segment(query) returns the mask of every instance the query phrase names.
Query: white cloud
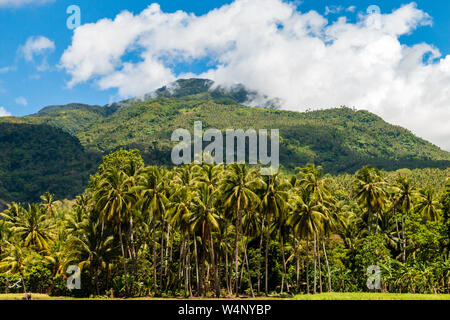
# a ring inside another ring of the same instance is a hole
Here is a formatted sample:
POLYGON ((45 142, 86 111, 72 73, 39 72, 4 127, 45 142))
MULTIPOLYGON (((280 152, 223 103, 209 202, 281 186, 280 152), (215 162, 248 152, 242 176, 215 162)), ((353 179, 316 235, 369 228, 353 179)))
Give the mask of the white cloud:
POLYGON ((16 70, 15 69, 15 67, 13 66, 6 66, 8 67, 4 67, 0 68, 0 74, 8 73, 8 72, 16 70))
POLYGON ((15 100, 15 103, 19 105, 27 106, 28 105, 28 101, 24 97, 20 96, 21 97, 17 97, 15 100))
POLYGON ((43 36, 36 37, 29 37, 24 45, 19 48, 19 50, 22 54, 25 60, 29 62, 34 62, 36 56, 40 56, 41 60, 37 68, 40 71, 45 71, 48 67, 47 60, 47 55, 55 49, 55 45, 53 41, 43 36))
POLYGON ((4 107, 0 106, 0 117, 12 116, 11 115, 7 110, 6 111, 4 107))
POLYGON ((325 15, 332 14, 336 14, 344 10, 344 7, 340 6, 332 5, 330 6, 326 6, 325 9, 325 15))
POLYGON ((39 5, 55 1, 53 0, 0 0, 0 7, 20 7, 26 5, 35 4, 39 5))
POLYGON ((294 5, 277 0, 237 0, 200 17, 180 11, 165 14, 157 4, 153 4, 136 16, 126 10, 112 20, 106 19, 81 26, 75 30, 71 46, 64 51, 60 64, 70 76, 69 87, 93 79, 102 89, 117 88, 122 96, 141 95, 175 79, 174 65, 208 58, 213 65, 206 73, 194 76, 210 78, 223 85, 240 83, 273 97, 281 98, 286 109, 301 111, 311 108, 323 108, 345 105, 370 110, 390 122, 407 127, 420 136, 450 150, 450 107, 450 55, 442 58, 438 49, 424 42, 409 47, 399 42, 399 36, 413 32, 419 26, 431 25, 431 18, 413 3, 403 6, 389 14, 359 15, 357 23, 349 23, 344 16, 332 23, 315 11, 299 12, 294 5), (433 63, 423 63, 424 54, 431 54, 433 63), (139 61, 129 61, 132 54, 139 56, 139 61))

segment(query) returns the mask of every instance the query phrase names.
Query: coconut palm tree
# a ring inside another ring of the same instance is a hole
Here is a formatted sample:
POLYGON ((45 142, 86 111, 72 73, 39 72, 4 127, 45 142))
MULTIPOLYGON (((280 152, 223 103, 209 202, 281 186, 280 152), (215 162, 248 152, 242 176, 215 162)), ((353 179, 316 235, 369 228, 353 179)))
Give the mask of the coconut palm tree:
POLYGON ((67 242, 67 247, 65 255, 66 264, 76 262, 81 269, 88 268, 92 276, 92 284, 96 289, 96 294, 99 295, 99 273, 101 269, 106 269, 113 257, 113 252, 114 248, 113 243, 114 239, 113 235, 105 236, 102 235, 101 221, 89 219, 81 234, 77 236, 70 236, 67 242))
MULTIPOLYGON (((158 221, 161 222, 161 226, 163 226, 163 220, 166 214, 166 209, 169 202, 166 194, 167 190, 166 182, 165 178, 168 173, 163 169, 159 169, 156 167, 149 167, 144 170, 139 182, 138 186, 133 189, 138 193, 140 199, 138 202, 137 207, 141 208, 142 212, 150 216, 151 217, 153 233, 153 269, 154 291, 156 296, 159 295, 159 288, 157 284, 157 261, 156 248, 157 244, 156 235, 156 226, 158 221)), ((162 257, 163 253, 161 248, 160 256, 162 257)), ((163 238, 163 234, 161 232, 161 239, 163 238)))
POLYGON ((412 181, 408 178, 401 176, 397 180, 397 184, 393 188, 396 193, 395 202, 395 206, 401 210, 402 212, 402 258, 404 263, 406 260, 406 247, 407 243, 406 234, 406 223, 408 216, 410 212, 414 207, 414 202, 416 195, 416 191, 412 181))
MULTIPOLYGON (((288 205, 289 195, 288 190, 293 186, 286 180, 282 179, 278 172, 277 174, 263 176, 264 187, 264 191, 261 203, 261 209, 267 221, 266 234, 265 267, 266 265, 265 282, 265 293, 268 294, 268 247, 270 240, 270 226, 273 221, 276 224, 280 238, 283 263, 283 268, 281 292, 283 292, 284 282, 286 274, 286 263, 284 247, 284 233, 286 226, 286 222, 288 214, 288 205)), ((288 285, 287 288, 289 292, 288 285)))
POLYGON ((416 209, 421 215, 423 218, 435 221, 439 220, 441 210, 439 201, 436 198, 436 194, 434 189, 428 187, 423 189, 419 190, 417 197, 417 202, 416 209))
MULTIPOLYGON (((316 277, 317 237, 320 234, 324 232, 324 222, 328 217, 328 210, 324 204, 316 197, 311 192, 301 188, 298 188, 294 197, 292 197, 290 202, 292 213, 287 223, 292 226, 294 232, 298 237, 305 238, 307 242, 307 250, 309 250, 309 240, 312 236, 314 245, 314 283, 313 292, 316 293, 316 277)), ((307 290, 309 294, 309 281, 307 277, 307 290)))
POLYGON ((235 282, 236 296, 239 296, 238 287, 238 264, 239 250, 238 239, 240 238, 240 234, 242 218, 242 211, 249 209, 257 205, 260 200, 255 191, 261 183, 261 179, 257 175, 255 170, 249 169, 247 165, 234 163, 228 167, 228 171, 223 179, 220 191, 224 200, 224 207, 233 210, 236 218, 235 229, 235 282))
POLYGON ((7 272, 13 274, 18 273, 21 279, 24 293, 27 292, 24 274, 25 264, 32 264, 36 258, 36 256, 21 240, 16 242, 6 242, 6 246, 4 251, 2 254, 0 262, 0 270, 2 271, 6 270, 7 272))
MULTIPOLYGON (((220 288, 218 268, 216 264, 213 236, 213 232, 219 230, 219 223, 220 219, 216 212, 215 206, 215 202, 218 196, 217 191, 210 189, 207 183, 202 183, 195 194, 193 201, 193 203, 196 208, 192 213, 190 223, 190 227, 192 232, 201 234, 204 254, 209 249, 212 268, 213 268, 214 274, 215 291, 216 297, 220 297, 220 288), (209 248, 207 248, 207 243, 209 243, 209 248)), ((201 277, 204 281, 205 278, 201 277)))
POLYGON ((131 188, 132 186, 129 182, 129 177, 121 170, 115 167, 107 169, 97 183, 96 189, 93 194, 94 207, 100 214, 100 219, 104 222, 112 222, 118 229, 119 238, 121 247, 123 269, 126 281, 126 290, 128 295, 128 276, 126 262, 127 254, 124 245, 122 227, 123 223, 129 220, 132 206, 135 204, 136 200, 135 195, 131 188))
POLYGON ((385 189, 386 183, 380 175, 378 170, 368 167, 364 167, 356 173, 356 198, 361 206, 367 209, 368 217, 368 225, 369 237, 371 233, 371 229, 373 222, 373 213, 378 217, 378 213, 383 207, 385 203, 386 195, 385 189))
POLYGON ((48 250, 51 243, 52 242, 54 225, 50 221, 43 210, 36 204, 32 204, 28 206, 28 210, 23 211, 23 214, 21 214, 14 225, 14 231, 23 241, 24 246, 41 251, 48 250))

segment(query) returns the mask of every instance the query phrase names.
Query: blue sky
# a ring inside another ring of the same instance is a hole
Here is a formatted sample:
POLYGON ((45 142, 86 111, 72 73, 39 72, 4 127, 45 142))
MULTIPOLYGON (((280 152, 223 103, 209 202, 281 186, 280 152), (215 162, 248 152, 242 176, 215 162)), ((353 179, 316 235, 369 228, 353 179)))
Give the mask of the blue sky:
MULTIPOLYGON (((81 28, 88 23, 99 25, 98 20, 105 18, 113 19, 125 9, 137 16, 150 5, 152 1, 84 0, 0 0, 0 109, 16 116, 20 116, 33 113, 48 105, 76 102, 103 105, 133 95, 134 91, 118 79, 124 75, 110 70, 109 75, 89 73, 83 81, 75 81, 71 87, 67 85, 74 77, 74 73, 69 71, 67 63, 61 64, 61 58, 71 44, 78 50, 83 46, 81 41, 72 43, 73 31, 66 28, 66 22, 69 16, 65 10, 71 5, 78 5, 81 10, 81 28), (41 52, 35 51, 27 59, 24 47, 28 40, 44 37, 54 44, 41 52)), ((426 43, 439 50, 443 59, 450 53, 450 42, 448 36, 450 32, 450 1, 444 0, 427 1, 417 0, 417 9, 431 16, 433 24, 424 23, 406 32, 400 32, 393 37, 401 43, 411 47, 417 44, 426 43)), ((368 6, 377 5, 383 14, 389 14, 412 1, 382 0, 377 1, 327 0, 289 1, 295 4, 302 15, 314 9, 331 26, 340 17, 346 16, 348 27, 362 19, 358 14, 365 14, 368 6)), ((150 83, 148 90, 165 80, 170 80, 181 74, 188 73, 205 76, 210 75, 217 81, 226 77, 210 70, 227 59, 225 56, 217 58, 223 51, 223 47, 209 56, 202 54, 187 58, 160 56, 157 61, 166 63, 163 76, 150 83), (167 64, 169 60, 174 62, 167 64)), ((387 118, 391 122, 406 126, 423 137, 430 139, 442 146, 441 141, 448 140, 450 132, 438 132, 427 135, 428 131, 417 124, 403 122, 392 114, 398 111, 380 109, 374 99, 344 96, 337 96, 336 105, 347 102, 356 103, 361 102, 366 105, 357 107, 366 108, 387 118)), ((157 2, 164 14, 179 10, 201 16, 234 1, 212 0, 202 1, 161 0, 157 2)), ((134 50, 136 43, 130 44, 120 56, 122 64, 113 71, 121 71, 125 62, 130 62, 136 70, 142 66, 138 63, 144 60, 142 53, 149 48, 134 50)), ((329 107, 332 102, 312 99, 286 99, 286 103, 302 105, 292 109, 301 111, 313 104, 319 107, 329 107)), ((236 80, 257 89, 265 89, 247 74, 238 74, 236 80)), ((418 75, 424 66, 416 64, 412 66, 408 64, 397 66, 394 70, 399 70, 405 66, 418 75)), ((443 66, 427 73, 433 82, 443 77, 447 80, 447 73, 436 76, 436 70, 448 68, 443 66)), ((69 59, 75 68, 81 68, 86 61, 73 59, 80 51, 76 51, 69 59)), ((443 95, 439 101, 445 106, 448 101, 448 95, 443 95)), ((282 89, 269 92, 284 98, 282 89)), ((425 99, 429 89, 425 88, 421 98, 425 99)), ((320 19, 315 16, 307 21, 313 20, 320 24, 320 19)), ((431 54, 422 52, 424 61, 431 54)), ((280 0, 263 0, 269 3, 282 1, 280 0)), ((205 50, 214 50, 209 43, 205 50)), ((337 76, 329 81, 339 81, 337 76)), ((83 42, 89 36, 85 32, 83 42)), ((370 88, 365 96, 371 96, 370 88)), ((408 109, 400 111, 408 115, 408 109)), ((446 110, 439 118, 447 115, 446 110)), ((279 7, 281 16, 284 9, 279 7)), ((409 81, 404 79, 402 86, 409 81)), ((397 101, 390 101, 394 106, 397 101)), ((327 27, 321 25, 322 31, 327 27)), ((429 63, 437 63, 436 59, 429 63)), ((387 70, 386 75, 393 71, 387 70)))
MULTIPOLYGON (((58 62, 64 50, 70 45, 73 32, 66 27, 66 21, 70 15, 66 13, 67 6, 75 4, 81 8, 81 24, 90 23, 103 18, 113 18, 124 9, 138 14, 149 5, 151 1, 130 0, 126 1, 121 0, 85 1, 64 0, 45 4, 29 4, 19 7, 12 6, 0 7, 0 37, 1 41, 0 60, 0 68, 13 68, 13 70, 0 74, 0 105, 14 115, 20 116, 32 113, 47 105, 79 102, 104 105, 108 103, 111 97, 115 97, 116 89, 100 90, 92 83, 80 84, 68 90, 65 85, 69 77, 64 71, 57 68, 58 62), (40 35, 52 39, 55 43, 55 49, 48 57, 49 69, 43 72, 37 71, 35 64, 26 62, 18 55, 18 48, 25 43, 28 37, 40 35), (15 101, 18 97, 23 97, 28 102, 26 106, 19 104, 15 101)), ((438 47, 444 55, 450 53, 450 42, 448 36, 450 32, 450 1, 417 1, 418 7, 432 16, 434 23, 433 27, 423 27, 415 31, 410 35, 401 38, 404 43, 416 43, 425 41, 438 47)), ((382 12, 390 12, 406 1, 337 1, 305 0, 299 6, 300 11, 315 10, 320 13, 325 13, 325 7, 342 6, 346 7, 355 5, 357 11, 363 11, 370 5, 375 4, 379 6, 382 12)), ((160 0, 155 2, 159 3, 163 11, 170 12, 181 10, 201 15, 232 1, 213 0, 201 1, 160 0)), ((355 19, 355 13, 343 13, 351 19, 355 19)), ((339 15, 329 15, 329 19, 334 19, 339 15)), ((182 64, 179 69, 184 70, 182 64)))

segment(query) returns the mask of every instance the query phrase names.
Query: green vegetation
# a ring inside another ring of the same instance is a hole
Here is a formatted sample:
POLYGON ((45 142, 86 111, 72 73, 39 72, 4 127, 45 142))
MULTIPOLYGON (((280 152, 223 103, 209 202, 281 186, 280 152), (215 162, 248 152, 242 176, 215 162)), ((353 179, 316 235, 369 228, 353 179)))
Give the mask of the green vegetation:
POLYGON ((44 194, 39 202, 25 206, 12 202, 0 217, 0 292, 31 291, 57 296, 158 297, 219 297, 260 296, 310 298, 309 292, 319 299, 416 298, 423 296, 386 295, 392 293, 434 294, 426 297, 448 299, 450 279, 449 169, 401 170, 389 173, 365 166, 354 174, 324 175, 322 168, 311 164, 296 169, 294 174, 260 175, 258 168, 244 165, 192 165, 173 168, 146 166, 138 150, 121 150, 104 157, 96 173, 91 176, 88 188, 73 201, 56 202, 50 193, 44 194), (381 270, 381 293, 366 295, 367 268, 376 264, 381 270), (66 286, 66 268, 74 263, 81 268, 81 289, 69 291, 66 286))
MULTIPOLYGON (((0 123, 0 148, 2 152, 0 159, 0 198, 6 201, 15 201, 22 202, 39 200, 40 195, 46 190, 56 194, 58 198, 72 198, 83 191, 89 179, 89 173, 93 173, 101 158, 98 152, 86 152, 77 139, 59 129, 45 125, 37 125, 6 123, 0 123)), ((5 207, 5 203, 0 200, 0 209, 5 207)))

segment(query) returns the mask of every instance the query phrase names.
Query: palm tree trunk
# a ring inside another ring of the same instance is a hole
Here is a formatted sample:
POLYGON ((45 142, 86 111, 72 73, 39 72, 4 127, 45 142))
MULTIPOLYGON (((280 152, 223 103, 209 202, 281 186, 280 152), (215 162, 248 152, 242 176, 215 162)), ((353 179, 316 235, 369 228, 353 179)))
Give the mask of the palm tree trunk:
POLYGON ((403 245, 403 249, 402 256, 403 262, 406 262, 406 247, 407 243, 406 234, 406 226, 405 226, 408 213, 407 211, 404 217, 402 217, 402 227, 403 245))
POLYGON ((125 251, 122 236, 121 222, 120 224, 120 221, 118 225, 119 229, 119 238, 121 246, 122 255, 123 261, 123 266, 125 278, 125 283, 126 293, 128 296, 128 279, 126 266, 125 255, 125 251))
POLYGON ((164 234, 165 226, 164 221, 165 220, 161 219, 161 234, 160 253, 160 272, 159 287, 161 291, 163 287, 163 276, 164 258, 164 234))
POLYGON ((395 211, 395 206, 393 209, 393 214, 395 218, 396 228, 397 237, 399 246, 399 249, 403 248, 402 247, 400 234, 399 229, 398 220, 397 215, 395 211))
POLYGON ((307 290, 307 294, 311 293, 310 292, 309 277, 309 263, 308 259, 309 255, 309 235, 307 236, 306 245, 306 253, 307 257, 306 262, 306 276, 307 290))
POLYGON ((236 288, 235 296, 238 297, 239 295, 239 279, 238 260, 239 246, 238 242, 239 238, 240 222, 241 217, 239 208, 238 207, 237 214, 236 226, 235 235, 235 290, 236 288))
POLYGON ((159 295, 157 284, 157 266, 156 247, 156 242, 157 244, 156 237, 156 222, 154 216, 153 218, 152 224, 153 232, 153 275, 154 291, 154 295, 157 296, 159 295))
POLYGON ((251 278, 250 269, 248 260, 247 251, 248 242, 248 238, 247 237, 246 243, 244 247, 244 253, 245 261, 247 266, 248 274, 248 279, 251 292, 252 297, 254 297, 254 293, 251 278))
POLYGON ((197 243, 195 233, 194 236, 194 241, 193 239, 194 245, 194 254, 196 270, 196 281, 197 295, 200 296, 202 295, 202 289, 200 284, 199 267, 198 258, 198 254, 197 243))
POLYGON ((257 289, 257 293, 258 297, 260 295, 261 279, 261 268, 262 250, 263 241, 264 229, 264 224, 265 216, 263 216, 262 220, 261 229, 260 240, 259 244, 258 261, 258 278, 257 289))
POLYGON ((186 267, 186 275, 187 279, 189 296, 192 297, 192 288, 191 273, 190 268, 191 270, 190 255, 191 257, 190 244, 190 236, 188 231, 187 238, 187 243, 188 247, 187 248, 186 267))
POLYGON ((317 271, 317 261, 316 244, 316 234, 315 231, 313 235, 314 241, 313 249, 314 251, 314 280, 313 293, 316 294, 317 292, 317 275, 316 277, 317 271))
POLYGON ((299 249, 297 243, 298 242, 295 236, 294 237, 294 246, 295 250, 296 266, 296 293, 299 293, 299 287, 300 283, 299 282, 300 268, 300 264, 299 249))
POLYGON ((225 251, 225 266, 226 280, 228 295, 230 296, 232 295, 231 280, 230 282, 229 266, 228 251, 228 247, 226 244, 225 251))
POLYGON ((22 271, 20 271, 20 274, 24 290, 24 293, 28 293, 27 292, 25 281, 24 276, 22 271))
POLYGON ((270 215, 268 218, 268 223, 266 227, 266 237, 265 256, 265 293, 267 297, 268 295, 268 254, 270 238, 270 215))
POLYGON ((323 293, 322 276, 321 262, 320 247, 320 240, 318 234, 316 237, 317 241, 316 242, 317 250, 316 248, 318 264, 319 274, 319 287, 320 293, 323 293))
POLYGON ((213 241, 212 232, 210 232, 210 246, 211 258, 212 266, 214 270, 214 274, 215 290, 216 298, 219 298, 220 296, 220 285, 219 280, 218 265, 216 265, 215 256, 214 244, 213 241))
POLYGON ((332 292, 332 286, 331 275, 330 270, 329 263, 327 255, 325 243, 324 238, 322 242, 323 244, 323 248, 325 260, 328 274, 328 291, 331 292, 332 292))
MULTIPOLYGON (((280 233, 281 247, 282 254, 283 270, 281 288, 281 293, 283 293, 283 289, 286 275, 286 262, 285 258, 284 241, 284 237, 282 233, 280 233)), ((286 284, 287 292, 289 291, 289 288, 286 280, 286 284)))

